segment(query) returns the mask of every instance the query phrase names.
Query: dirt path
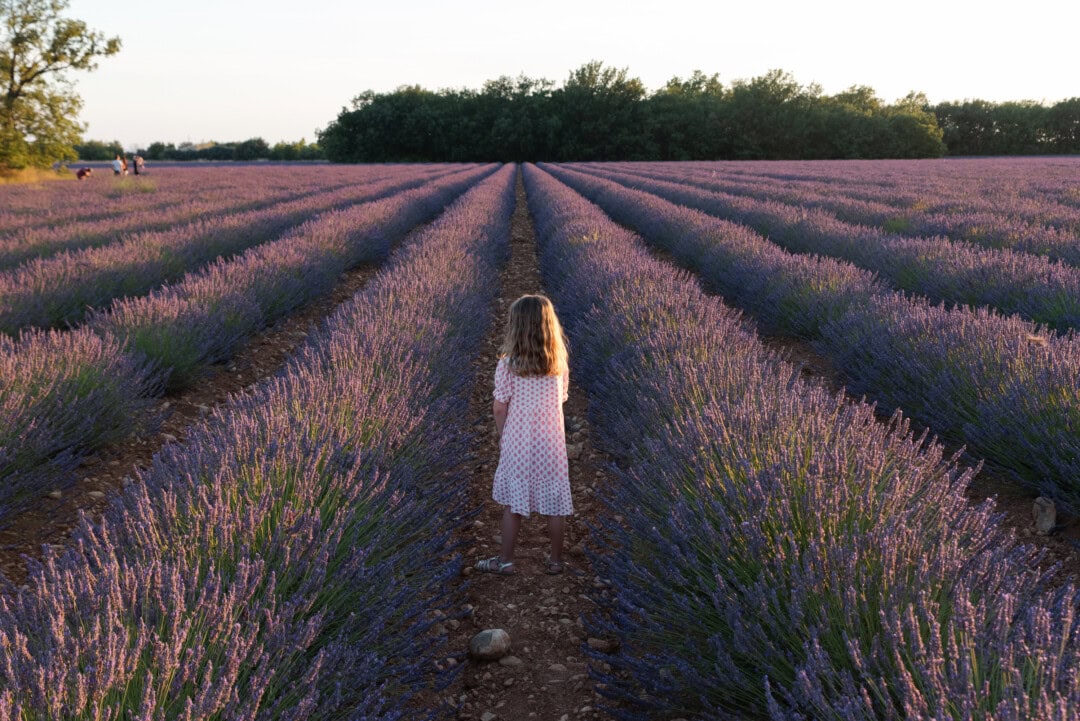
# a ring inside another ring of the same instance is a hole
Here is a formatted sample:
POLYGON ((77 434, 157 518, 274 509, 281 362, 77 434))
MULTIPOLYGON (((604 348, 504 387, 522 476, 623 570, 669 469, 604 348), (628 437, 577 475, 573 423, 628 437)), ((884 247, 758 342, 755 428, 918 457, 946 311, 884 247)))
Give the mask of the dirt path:
POLYGON ((456 682, 442 694, 442 699, 461 719, 500 720, 536 719, 543 721, 602 718, 597 706, 599 699, 587 674, 587 661, 580 649, 587 640, 580 618, 594 609, 586 595, 596 581, 581 551, 587 532, 586 524, 595 519, 598 509, 592 491, 604 479, 598 468, 606 462, 591 448, 584 392, 571 381, 570 398, 564 406, 569 445, 581 444, 581 455, 570 461, 570 478, 576 514, 568 520, 564 556, 571 568, 561 575, 546 575, 542 568, 549 549, 545 517, 533 515, 523 521, 516 552, 516 575, 504 576, 477 573, 470 568, 477 560, 499 554, 501 507, 490 498, 499 449, 493 435, 492 394, 496 355, 509 305, 522 294, 542 292, 536 253, 536 240, 519 171, 516 208, 512 220, 510 261, 502 273, 498 310, 476 370, 482 380, 472 393, 467 422, 482 432, 473 450, 470 506, 482 509, 467 539, 465 579, 472 616, 461 622, 451 621, 447 628, 450 654, 464 654, 473 635, 484 629, 500 628, 507 631, 513 641, 509 657, 496 662, 463 661, 465 665, 456 682))
POLYGON ((73 484, 63 491, 43 496, 36 506, 17 516, 0 534, 0 572, 15 584, 21 584, 26 574, 26 557, 40 558, 43 545, 64 546, 81 513, 100 514, 108 502, 109 493, 128 483, 135 470, 148 467, 153 457, 165 443, 183 441, 189 429, 215 407, 279 371, 310 330, 361 289, 381 266, 366 265, 343 273, 331 292, 306 304, 239 346, 229 362, 212 366, 202 380, 186 391, 159 399, 142 426, 157 428, 151 433, 137 434, 100 450, 87 458, 76 471, 73 484))

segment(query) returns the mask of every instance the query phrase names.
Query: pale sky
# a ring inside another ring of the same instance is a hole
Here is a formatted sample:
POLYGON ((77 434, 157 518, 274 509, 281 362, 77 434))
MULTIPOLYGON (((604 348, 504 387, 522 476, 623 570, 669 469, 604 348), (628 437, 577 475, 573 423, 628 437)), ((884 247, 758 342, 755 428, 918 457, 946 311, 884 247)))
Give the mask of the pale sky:
POLYGON ((324 127, 363 90, 387 91, 408 83, 430 88, 476 88, 499 75, 545 77, 561 85, 570 71, 593 59, 628 70, 652 91, 674 76, 687 77, 695 69, 718 74, 724 84, 779 68, 790 72, 802 86, 816 81, 828 95, 857 84, 871 86, 889 103, 913 90, 925 92, 932 102, 963 99, 1055 101, 1080 95, 1076 33, 1080 23, 1080 1, 1038 0, 1000 5, 982 0, 913 0, 885 3, 863 0, 746 0, 736 3, 689 0, 563 0, 505 1, 365 0, 74 0, 65 14, 124 41, 120 54, 103 60, 95 72, 72 75, 83 101, 87 139, 118 140, 129 149, 155 141, 229 141, 261 136, 269 142, 316 139, 315 129, 324 127))

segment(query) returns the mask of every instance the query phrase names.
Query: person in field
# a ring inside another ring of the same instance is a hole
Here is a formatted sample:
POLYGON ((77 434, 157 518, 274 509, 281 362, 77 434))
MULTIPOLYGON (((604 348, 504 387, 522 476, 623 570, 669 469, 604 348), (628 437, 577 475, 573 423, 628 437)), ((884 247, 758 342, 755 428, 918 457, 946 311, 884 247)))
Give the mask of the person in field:
POLYGON ((119 154, 118 154, 112 162, 111 165, 115 176, 119 176, 125 168, 125 163, 123 163, 119 154))
POLYGON ((561 558, 566 516, 573 514, 562 404, 567 400, 569 379, 567 344, 552 303, 543 295, 524 295, 512 304, 495 374, 493 411, 500 448, 500 457, 493 484, 493 499, 503 506, 501 552, 499 556, 480 560, 475 567, 480 571, 507 575, 514 573, 514 550, 523 517, 535 512, 547 516, 551 549, 545 568, 546 573, 557 574, 565 569, 561 558))
POLYGON ((76 176, 79 181, 85 180, 87 178, 92 176, 92 168, 88 167, 83 167, 76 171, 76 176))

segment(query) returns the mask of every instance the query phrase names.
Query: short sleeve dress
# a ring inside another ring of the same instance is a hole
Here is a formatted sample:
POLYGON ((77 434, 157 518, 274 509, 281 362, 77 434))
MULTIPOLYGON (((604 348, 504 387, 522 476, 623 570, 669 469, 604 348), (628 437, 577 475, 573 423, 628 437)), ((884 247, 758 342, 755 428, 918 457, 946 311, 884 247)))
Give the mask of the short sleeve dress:
POLYGON ((494 480, 493 497, 497 503, 509 506, 512 512, 527 516, 533 512, 545 515, 565 516, 573 513, 569 478, 562 404, 568 397, 568 374, 539 377, 523 377, 512 373, 507 358, 499 359, 495 375, 494 397, 498 401, 508 403, 508 415, 504 426, 499 461, 494 480))

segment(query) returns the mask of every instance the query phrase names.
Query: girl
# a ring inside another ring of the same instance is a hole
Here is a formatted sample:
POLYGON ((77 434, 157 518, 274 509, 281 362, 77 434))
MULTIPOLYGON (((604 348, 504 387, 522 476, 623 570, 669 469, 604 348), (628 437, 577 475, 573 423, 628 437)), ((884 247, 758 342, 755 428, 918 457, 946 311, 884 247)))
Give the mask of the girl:
POLYGON ((494 479, 493 499, 503 505, 501 555, 479 561, 475 567, 482 572, 510 574, 514 572, 514 549, 522 518, 532 512, 549 516, 550 555, 545 570, 552 574, 562 573, 564 566, 561 557, 566 516, 573 513, 569 480, 562 404, 568 397, 567 343, 551 302, 543 295, 524 295, 512 304, 495 376, 493 411, 500 445, 500 458, 494 479))

